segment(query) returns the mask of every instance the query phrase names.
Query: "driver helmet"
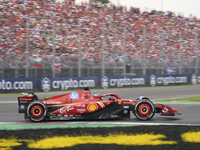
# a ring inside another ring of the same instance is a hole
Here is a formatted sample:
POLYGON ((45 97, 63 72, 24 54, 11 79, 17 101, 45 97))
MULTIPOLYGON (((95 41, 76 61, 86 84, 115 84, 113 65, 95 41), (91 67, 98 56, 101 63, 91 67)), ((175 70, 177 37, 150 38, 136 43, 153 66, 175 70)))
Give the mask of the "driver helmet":
POLYGON ((113 97, 110 98, 111 101, 115 101, 115 98, 113 97))
POLYGON ((97 93, 95 94, 93 95, 95 96, 100 96, 102 94, 97 93))

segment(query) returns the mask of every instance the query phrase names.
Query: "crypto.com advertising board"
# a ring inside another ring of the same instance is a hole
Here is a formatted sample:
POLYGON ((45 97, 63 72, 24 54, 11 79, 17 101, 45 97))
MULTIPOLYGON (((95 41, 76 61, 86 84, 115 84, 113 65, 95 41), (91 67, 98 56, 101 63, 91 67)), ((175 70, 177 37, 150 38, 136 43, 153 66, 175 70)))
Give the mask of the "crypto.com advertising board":
POLYGON ((10 93, 25 92, 32 91, 39 92, 58 91, 82 89, 86 87, 93 89, 95 88, 97 89, 104 88, 102 89, 113 88, 133 87, 156 86, 181 85, 194 84, 200 84, 200 74, 183 74, 179 75, 145 75, 123 76, 108 76, 86 77, 66 77, 46 78, 48 77, 40 78, 0 78, 0 93, 10 93))

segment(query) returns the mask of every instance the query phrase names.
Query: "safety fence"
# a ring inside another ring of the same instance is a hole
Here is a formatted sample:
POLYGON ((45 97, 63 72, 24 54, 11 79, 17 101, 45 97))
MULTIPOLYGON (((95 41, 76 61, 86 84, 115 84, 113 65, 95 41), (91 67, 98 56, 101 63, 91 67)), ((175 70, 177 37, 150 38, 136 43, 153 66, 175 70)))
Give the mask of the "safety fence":
MULTIPOLYGON (((76 60, 79 58, 75 57, 65 57, 61 59, 63 65, 59 68, 55 68, 55 74, 53 75, 52 63, 51 59, 43 59, 42 67, 35 67, 33 62, 30 63, 30 67, 25 68, 25 63, 19 61, 15 59, 15 64, 13 61, 13 66, 8 67, 4 61, 0 61, 0 78, 24 78, 28 76, 30 78, 53 77, 79 77, 79 73, 83 77, 98 76, 102 76, 102 68, 98 64, 101 62, 92 61, 94 62, 82 62, 81 68, 79 68, 76 60)), ((200 68, 196 66, 199 66, 200 60, 197 65, 195 65, 196 59, 184 59, 181 69, 178 64, 174 62, 167 63, 165 66, 160 62, 154 60, 146 61, 147 66, 145 68, 145 75, 160 75, 179 74, 180 71, 182 75, 183 74, 196 74, 200 73, 200 68)), ((104 74, 106 76, 111 76, 134 75, 144 75, 143 60, 141 59, 133 59, 128 61, 128 62, 125 66, 126 72, 124 73, 123 63, 119 63, 112 62, 114 63, 108 63, 110 62, 105 63, 104 74)))

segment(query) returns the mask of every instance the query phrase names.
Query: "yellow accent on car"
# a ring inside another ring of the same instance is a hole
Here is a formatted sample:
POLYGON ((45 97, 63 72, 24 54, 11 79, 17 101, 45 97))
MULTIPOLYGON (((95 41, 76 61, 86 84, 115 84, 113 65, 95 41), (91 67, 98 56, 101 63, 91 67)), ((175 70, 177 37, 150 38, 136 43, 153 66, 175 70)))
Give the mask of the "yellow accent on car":
POLYGON ((90 111, 95 111, 97 108, 96 104, 90 104, 88 108, 90 111))

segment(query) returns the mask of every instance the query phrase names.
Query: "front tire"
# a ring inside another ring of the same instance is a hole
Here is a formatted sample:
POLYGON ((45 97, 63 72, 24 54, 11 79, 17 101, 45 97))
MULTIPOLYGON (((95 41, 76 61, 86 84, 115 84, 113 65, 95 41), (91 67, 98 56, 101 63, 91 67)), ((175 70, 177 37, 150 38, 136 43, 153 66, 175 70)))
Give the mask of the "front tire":
POLYGON ((153 103, 149 100, 145 99, 141 100, 140 100, 136 103, 133 111, 136 117, 141 120, 145 121, 146 120, 150 120, 155 114, 155 107, 153 103))
POLYGON ((44 120, 46 117, 48 110, 46 106, 43 102, 39 101, 32 101, 34 102, 30 103, 27 109, 27 114, 30 120, 35 121, 33 122, 38 122, 44 120))

